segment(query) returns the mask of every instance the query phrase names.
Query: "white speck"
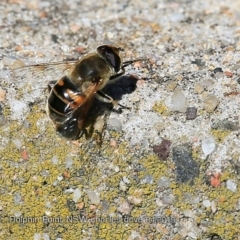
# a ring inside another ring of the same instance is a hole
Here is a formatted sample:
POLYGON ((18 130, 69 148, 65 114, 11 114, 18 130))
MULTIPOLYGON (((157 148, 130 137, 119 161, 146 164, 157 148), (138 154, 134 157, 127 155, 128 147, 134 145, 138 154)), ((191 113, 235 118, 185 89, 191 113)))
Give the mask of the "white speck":
POLYGON ((81 195, 81 190, 78 188, 76 188, 73 193, 73 200, 75 203, 80 199, 81 195))
POLYGON ((226 185, 227 183, 227 188, 233 192, 236 192, 237 188, 237 187, 236 183, 232 180, 227 180, 226 185))
POLYGON ((119 185, 121 190, 124 191, 128 190, 127 189, 127 187, 124 181, 121 180, 119 185))
POLYGON ((58 176, 57 179, 58 181, 62 181, 63 180, 63 176, 58 176))
POLYGON ((48 177, 49 175, 49 171, 47 170, 42 170, 41 175, 44 177, 48 177))
POLYGON ((211 205, 211 201, 207 200, 203 200, 203 205, 204 207, 209 208, 211 205))
POLYGON ((115 172, 119 172, 120 169, 119 166, 116 166, 115 168, 115 172))
POLYGON ((53 183, 53 186, 57 186, 58 185, 58 181, 56 179, 53 183))
POLYGON ((51 216, 51 211, 47 210, 45 212, 46 217, 47 216, 51 216))
POLYGON ((66 193, 73 193, 74 191, 74 189, 70 188, 68 189, 67 189, 63 192, 66 193))
POLYGON ((216 146, 216 145, 215 141, 213 137, 209 137, 207 138, 202 140, 202 148, 203 152, 206 156, 212 153, 214 150, 216 146))
POLYGON ((215 213, 217 210, 216 202, 214 201, 212 201, 211 204, 211 208, 213 213, 215 213))
POLYGON ((125 176, 124 175, 123 180, 126 184, 129 184, 130 183, 129 179, 125 176))

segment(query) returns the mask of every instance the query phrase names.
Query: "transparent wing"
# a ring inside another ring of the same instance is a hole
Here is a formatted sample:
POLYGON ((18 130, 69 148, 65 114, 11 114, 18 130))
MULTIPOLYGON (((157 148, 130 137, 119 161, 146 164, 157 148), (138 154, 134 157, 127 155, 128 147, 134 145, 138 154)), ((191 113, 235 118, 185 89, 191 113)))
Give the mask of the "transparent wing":
POLYGON ((0 72, 0 85, 6 92, 6 99, 11 109, 12 116, 18 116, 12 118, 17 119, 23 118, 29 110, 29 103, 45 102, 48 95, 47 91, 47 86, 49 81, 58 81, 61 77, 65 75, 65 71, 72 67, 78 60, 72 61, 53 62, 29 65, 13 69, 11 69, 11 64, 8 69, 2 69, 0 72), (24 106, 24 111, 19 111, 20 107, 18 106, 24 106), (20 116, 19 112, 22 112, 21 116, 20 116))
POLYGON ((9 69, 8 72, 8 80, 18 84, 20 82, 31 83, 33 84, 41 82, 47 82, 47 80, 58 80, 63 76, 65 72, 73 66, 79 60, 75 60, 71 61, 53 62, 47 63, 43 63, 31 65, 28 65, 13 69, 9 69))

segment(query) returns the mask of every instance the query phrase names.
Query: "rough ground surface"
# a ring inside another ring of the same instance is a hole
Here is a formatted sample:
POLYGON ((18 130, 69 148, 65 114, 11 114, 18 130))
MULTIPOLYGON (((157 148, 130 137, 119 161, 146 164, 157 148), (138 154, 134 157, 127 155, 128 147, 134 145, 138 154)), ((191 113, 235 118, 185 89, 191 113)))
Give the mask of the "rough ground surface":
POLYGON ((2 0, 0 4, 0 58, 1 62, 0 83, 0 154, 1 158, 0 167, 0 233, 1 239, 59 239, 188 239, 240 239, 240 194, 239 190, 240 158, 239 118, 240 100, 240 2, 227 0, 191 1, 137 1, 78 1, 2 0), (66 141, 56 134, 53 124, 46 116, 45 105, 48 94, 45 88, 49 80, 57 80, 64 73, 50 72, 29 77, 30 72, 15 71, 15 76, 7 69, 21 65, 75 59, 93 50, 100 44, 113 44, 125 48, 124 59, 147 58, 145 62, 135 64, 127 69, 128 73, 139 77, 137 83, 133 76, 123 78, 106 89, 107 93, 127 108, 111 110, 109 106, 95 102, 96 109, 105 113, 105 127, 102 145, 99 150, 97 134, 88 140, 66 141))

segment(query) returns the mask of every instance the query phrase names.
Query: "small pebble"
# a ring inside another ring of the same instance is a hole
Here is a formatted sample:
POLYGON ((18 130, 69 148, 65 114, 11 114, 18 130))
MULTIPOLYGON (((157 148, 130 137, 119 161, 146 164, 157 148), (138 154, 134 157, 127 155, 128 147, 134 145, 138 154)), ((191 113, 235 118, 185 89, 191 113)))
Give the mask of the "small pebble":
POLYGON ((15 217, 20 217, 22 214, 22 212, 18 211, 17 210, 14 214, 15 217))
POLYGON ((141 184, 153 184, 153 177, 154 176, 149 175, 145 176, 142 180, 141 178, 141 184))
POLYGON ((118 211, 119 212, 125 215, 129 215, 132 209, 132 207, 127 201, 123 201, 123 203, 122 201, 117 209, 118 211))
POLYGON ((22 143, 20 139, 17 139, 13 140, 13 142, 17 149, 21 149, 22 145, 22 143))
POLYGON ((212 201, 211 204, 211 208, 213 213, 215 213, 217 210, 216 202, 214 201, 212 201))
POLYGON ((185 111, 186 107, 185 105, 186 103, 186 98, 184 94, 183 95, 182 91, 178 90, 174 92, 172 96, 172 109, 173 111, 177 111, 181 112, 185 111))
POLYGON ((209 79, 206 80, 205 79, 202 83, 202 85, 205 89, 206 88, 210 89, 213 85, 213 81, 209 79))
POLYGON ((162 142, 158 145, 154 145, 153 148, 153 152, 157 155, 160 160, 166 160, 168 157, 170 153, 170 147, 172 143, 172 142, 166 139, 162 139, 162 142))
POLYGON ((35 233, 33 239, 34 240, 42 240, 42 234, 38 233, 35 233))
POLYGON ((215 74, 219 72, 223 72, 222 68, 218 67, 213 70, 215 74))
POLYGON ((119 186, 122 191, 126 191, 127 190, 127 186, 124 181, 121 180, 119 186))
POLYGON ((171 183, 169 178, 164 176, 160 178, 157 182, 158 187, 162 189, 167 188, 169 188, 170 184, 171 183))
POLYGON ((57 180, 60 181, 62 181, 64 177, 62 176, 57 176, 57 180))
POLYGON ((170 81, 166 87, 166 90, 170 92, 171 91, 172 91, 176 88, 177 84, 177 82, 175 81, 170 81))
POLYGON ((124 175, 123 180, 126 184, 129 184, 130 183, 129 179, 125 176, 124 175))
POLYGON ((15 60, 11 66, 11 69, 16 69, 24 66, 25 65, 23 61, 18 59, 16 61, 15 60))
POLYGON ((73 201, 76 203, 81 197, 81 190, 78 188, 76 188, 73 193, 73 201))
POLYGON ((203 200, 203 206, 207 208, 211 207, 211 201, 207 200, 203 200))
POLYGON ((162 203, 165 204, 169 205, 172 204, 175 198, 176 197, 172 194, 165 194, 162 199, 162 203))
POLYGON ((4 90, 0 87, 0 102, 4 102, 6 98, 6 91, 4 90))
POLYGON ((202 148, 203 152, 206 156, 212 153, 215 149, 216 145, 215 141, 213 137, 209 137, 207 138, 202 140, 202 148))
POLYGON ((41 173, 42 177, 48 177, 49 175, 49 171, 47 170, 42 170, 41 173))
POLYGON ((224 73, 226 76, 230 78, 233 77, 233 73, 228 71, 225 71, 224 73))
POLYGON ((0 126, 4 126, 7 122, 7 119, 2 115, 0 115, 0 126))
POLYGON ((228 189, 233 192, 236 192, 237 190, 237 186, 235 182, 233 180, 229 179, 230 180, 227 180, 226 184, 228 189))
POLYGON ((177 81, 182 81, 184 77, 181 75, 177 75, 176 78, 177 81))
POLYGON ((102 212, 105 213, 107 212, 109 208, 109 204, 107 200, 103 199, 102 204, 102 212))
POLYGON ((65 167, 67 168, 71 168, 73 164, 73 161, 71 157, 69 156, 68 155, 65 159, 65 167))
POLYGON ((88 196, 91 202, 91 204, 99 204, 100 202, 100 194, 98 192, 94 191, 87 191, 88 196))
POLYGON ((128 199, 128 201, 132 204, 136 206, 141 206, 141 204, 143 200, 141 197, 129 196, 128 199))
POLYGON ((186 110, 186 120, 192 120, 196 118, 197 116, 197 109, 194 107, 188 107, 186 110))
POLYGON ((50 201, 46 201, 45 206, 47 208, 52 208, 52 205, 50 201))
POLYGON ((175 163, 176 169, 175 167, 176 177, 176 181, 182 183, 190 182, 188 183, 192 186, 194 182, 194 178, 199 176, 199 164, 193 159, 192 154, 192 150, 187 146, 183 145, 173 147, 172 151, 173 155, 173 162, 175 163))
POLYGON ((204 109, 208 112, 213 112, 215 110, 219 103, 219 101, 216 96, 212 95, 211 95, 207 97, 204 101, 203 105, 204 109))
POLYGON ((3 57, 2 60, 2 64, 5 66, 9 66, 13 64, 16 60, 15 58, 7 57, 3 57))
POLYGON ((202 93, 204 90, 203 86, 199 83, 196 83, 194 87, 194 93, 202 93))
POLYGON ((70 178, 70 173, 66 171, 64 171, 62 175, 63 178, 70 178))
POLYGON ((17 192, 14 196, 14 203, 16 204, 20 204, 22 199, 21 195, 18 193, 17 192))
POLYGON ((189 210, 184 210, 183 213, 185 217, 188 217, 194 219, 196 216, 193 211, 189 210))
POLYGON ((189 231, 187 235, 192 239, 198 239, 198 237, 196 233, 192 231, 190 233, 189 231))
POLYGON ((53 156, 51 160, 52 160, 52 163, 56 165, 56 163, 57 165, 59 161, 57 157, 58 156, 53 156))
POLYGON ((119 132, 122 130, 122 123, 116 118, 110 118, 109 120, 108 118, 107 125, 108 130, 111 130, 119 132))

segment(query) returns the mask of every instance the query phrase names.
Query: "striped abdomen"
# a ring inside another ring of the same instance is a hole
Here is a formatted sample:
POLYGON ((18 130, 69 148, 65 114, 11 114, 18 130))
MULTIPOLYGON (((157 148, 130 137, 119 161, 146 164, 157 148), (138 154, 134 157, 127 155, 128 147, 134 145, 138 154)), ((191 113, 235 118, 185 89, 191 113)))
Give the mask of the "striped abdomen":
POLYGON ((81 110, 79 107, 83 104, 86 98, 86 95, 79 91, 75 85, 71 81, 66 75, 56 83, 53 87, 50 93, 48 100, 48 112, 49 116, 57 126, 57 131, 62 135, 67 138, 75 138, 79 135, 81 130, 78 121, 81 116, 81 110))

